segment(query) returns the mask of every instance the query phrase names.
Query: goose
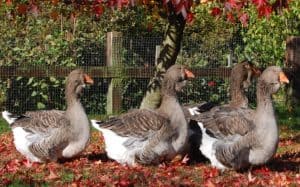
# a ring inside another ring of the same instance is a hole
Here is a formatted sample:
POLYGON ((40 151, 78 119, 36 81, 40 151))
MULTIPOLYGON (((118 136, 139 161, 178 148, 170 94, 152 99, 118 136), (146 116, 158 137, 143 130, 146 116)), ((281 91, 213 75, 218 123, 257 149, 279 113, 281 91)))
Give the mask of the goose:
POLYGON ((202 154, 210 160, 211 165, 221 170, 223 170, 231 168, 237 170, 243 169, 255 165, 265 164, 275 153, 277 149, 279 135, 272 102, 272 94, 275 94, 279 90, 281 83, 289 83, 288 79, 279 66, 271 66, 264 70, 257 82, 257 107, 255 111, 251 116, 253 118, 249 119, 235 112, 224 112, 222 115, 216 116, 211 112, 205 112, 195 116, 191 119, 198 123, 202 133, 201 144, 199 148, 202 154), (230 121, 231 123, 224 124, 222 121, 230 121))
MULTIPOLYGON (((198 148, 201 143, 201 139, 202 135, 201 130, 198 125, 194 120, 190 120, 192 116, 200 114, 204 112, 210 111, 210 112, 216 120, 211 122, 216 122, 225 126, 231 126, 232 121, 230 119, 223 120, 222 116, 227 113, 236 113, 236 115, 241 115, 246 117, 250 119, 254 111, 248 107, 248 99, 245 93, 245 89, 248 89, 251 84, 251 79, 254 77, 258 77, 261 73, 259 69, 252 63, 250 61, 244 60, 233 67, 231 71, 230 80, 230 100, 228 104, 223 105, 219 106, 214 103, 210 102, 204 102, 199 104, 193 105, 188 105, 182 106, 187 120, 189 121, 188 126, 189 127, 188 136, 189 138, 185 148, 182 154, 185 155, 189 155, 191 161, 201 161, 205 159, 202 154, 198 149, 198 148)), ((242 130, 246 131, 249 129, 245 128, 242 130)), ((230 130, 234 131, 234 127, 230 130)))
POLYGON ((105 149, 108 157, 124 165, 135 166, 139 164, 147 165, 152 164, 158 164, 163 161, 171 160, 185 146, 187 139, 187 122, 185 118, 180 104, 177 98, 177 92, 180 92, 186 84, 188 78, 194 78, 194 74, 183 66, 175 64, 168 69, 165 74, 163 79, 161 92, 162 96, 162 100, 159 108, 155 110, 147 109, 135 109, 105 122, 103 122, 92 120, 92 125, 103 134, 105 145, 105 149))
POLYGON ((229 90, 230 96, 230 100, 228 104, 220 106, 216 106, 216 104, 214 103, 209 102, 205 102, 198 104, 191 105, 187 105, 183 106, 185 114, 188 119, 192 116, 200 113, 206 111, 210 110, 214 108, 213 110, 222 110, 222 107, 226 106, 226 110, 230 109, 234 110, 237 108, 243 108, 248 109, 248 99, 246 95, 245 94, 245 90, 248 89, 251 84, 251 79, 254 77, 258 77, 261 73, 261 71, 251 62, 247 60, 245 60, 239 63, 238 63, 232 68, 229 80, 230 84, 229 90))
POLYGON ((22 115, 16 115, 6 111, 2 111, 2 116, 8 123, 12 129, 14 140, 14 144, 17 150, 29 160, 27 161, 37 162, 56 161, 62 158, 71 158, 77 155, 84 150, 88 142, 90 135, 90 126, 88 118, 82 105, 80 102, 80 98, 87 83, 88 84, 93 84, 92 78, 86 74, 80 69, 76 69, 69 74, 66 81, 65 95, 67 107, 66 111, 56 110, 51 110, 29 111, 22 115))

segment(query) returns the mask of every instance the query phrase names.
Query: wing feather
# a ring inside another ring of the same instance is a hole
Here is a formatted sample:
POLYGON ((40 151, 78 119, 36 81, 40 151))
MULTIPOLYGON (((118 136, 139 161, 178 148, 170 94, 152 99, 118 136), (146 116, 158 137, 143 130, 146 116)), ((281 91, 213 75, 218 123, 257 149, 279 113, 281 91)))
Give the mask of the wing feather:
POLYGON ((143 138, 148 136, 153 133, 152 132, 160 130, 164 125, 168 125, 170 124, 170 120, 163 116, 163 115, 151 110, 145 109, 142 109, 138 110, 133 110, 129 112, 118 117, 113 118, 101 124, 100 127, 109 129, 113 131, 117 134, 121 136, 130 136, 138 138, 143 138))
POLYGON ((12 124, 12 127, 23 127, 25 130, 38 133, 46 133, 53 128, 59 128, 66 125, 67 126, 69 125, 69 121, 67 124, 64 118, 65 111, 55 110, 42 110, 40 111, 34 111, 26 112, 23 116, 23 117, 19 119, 12 124))
POLYGON ((243 136, 252 130, 253 130, 254 126, 252 122, 251 115, 252 117, 253 110, 249 109, 245 109, 231 107, 227 106, 222 106, 224 107, 215 107, 211 110, 192 117, 192 120, 199 121, 197 122, 202 122, 205 128, 212 133, 215 137, 220 138, 225 138, 225 137, 238 134, 243 136))

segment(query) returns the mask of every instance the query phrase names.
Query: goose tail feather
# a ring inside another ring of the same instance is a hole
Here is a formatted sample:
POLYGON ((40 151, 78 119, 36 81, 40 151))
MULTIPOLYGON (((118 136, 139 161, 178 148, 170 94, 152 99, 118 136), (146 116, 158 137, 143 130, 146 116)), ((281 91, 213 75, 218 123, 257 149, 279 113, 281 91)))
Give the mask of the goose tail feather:
POLYGON ((101 131, 101 127, 100 127, 103 122, 101 121, 96 120, 92 119, 91 121, 91 125, 96 129, 99 131, 101 131))
POLYGON ((17 120, 23 116, 19 116, 11 113, 7 111, 3 111, 2 114, 3 119, 5 119, 9 125, 11 125, 17 120))

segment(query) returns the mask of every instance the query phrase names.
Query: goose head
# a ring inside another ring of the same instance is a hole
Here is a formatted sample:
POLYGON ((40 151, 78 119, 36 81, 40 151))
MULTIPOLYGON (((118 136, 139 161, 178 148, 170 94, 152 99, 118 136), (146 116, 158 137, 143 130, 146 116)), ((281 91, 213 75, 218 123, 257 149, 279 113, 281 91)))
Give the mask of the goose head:
POLYGON ((271 66, 267 68, 263 71, 263 72, 259 79, 260 86, 262 86, 259 88, 266 88, 264 89, 269 95, 276 93, 279 89, 281 84, 285 83, 289 83, 289 81, 287 77, 284 73, 280 67, 276 66, 271 66))
POLYGON ((83 91, 87 84, 93 84, 94 82, 92 78, 88 75, 81 69, 74 69, 68 76, 66 82, 66 88, 65 92, 66 98, 69 98, 70 96, 74 96, 77 98, 78 98, 82 95, 83 91))
POLYGON ((242 67, 243 65, 244 72, 243 77, 244 75, 243 81, 244 79, 243 83, 243 87, 244 89, 248 89, 251 84, 251 79, 254 77, 259 77, 261 74, 261 72, 258 67, 255 66, 252 62, 248 61, 244 61, 243 63, 242 61, 242 67))
POLYGON ((177 92, 181 92, 186 85, 187 84, 187 80, 195 77, 193 73, 187 69, 182 65, 178 65, 176 64, 172 66, 166 71, 162 84, 162 87, 163 91, 169 93, 167 94, 172 94, 172 93, 176 94, 177 92))
POLYGON ((237 83, 241 89, 247 89, 251 84, 251 79, 254 77, 258 77, 261 73, 261 72, 254 64, 249 61, 245 60, 240 63, 236 64, 233 68, 231 74, 231 83, 232 81, 237 83))

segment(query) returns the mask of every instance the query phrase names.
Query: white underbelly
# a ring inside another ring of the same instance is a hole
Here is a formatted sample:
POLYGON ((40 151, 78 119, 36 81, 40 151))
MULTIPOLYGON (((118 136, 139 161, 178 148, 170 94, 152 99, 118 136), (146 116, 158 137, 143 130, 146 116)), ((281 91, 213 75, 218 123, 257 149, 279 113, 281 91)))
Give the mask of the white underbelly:
POLYGON ((118 135, 112 131, 107 129, 101 129, 101 131, 105 141, 105 149, 109 158, 113 159, 122 164, 134 165, 135 163, 135 156, 136 150, 134 149, 129 150, 124 144, 129 138, 127 137, 122 137, 118 135))
POLYGON ((40 138, 38 135, 35 135, 27 132, 21 127, 15 127, 17 128, 13 128, 14 143, 17 150, 28 159, 33 162, 42 162, 42 161, 31 153, 29 149, 29 146, 40 138))

